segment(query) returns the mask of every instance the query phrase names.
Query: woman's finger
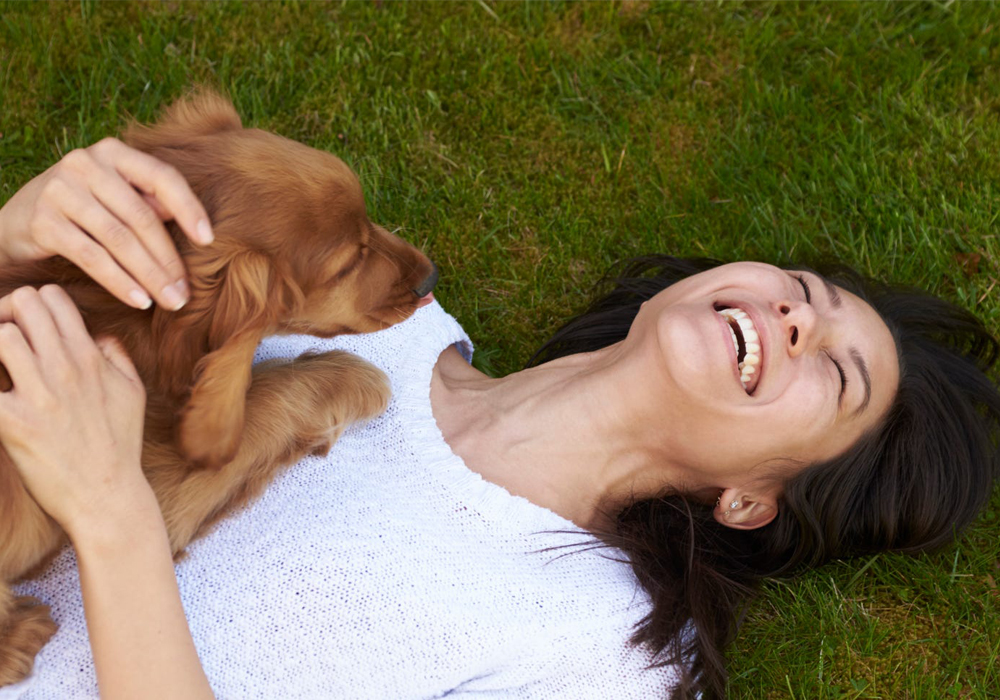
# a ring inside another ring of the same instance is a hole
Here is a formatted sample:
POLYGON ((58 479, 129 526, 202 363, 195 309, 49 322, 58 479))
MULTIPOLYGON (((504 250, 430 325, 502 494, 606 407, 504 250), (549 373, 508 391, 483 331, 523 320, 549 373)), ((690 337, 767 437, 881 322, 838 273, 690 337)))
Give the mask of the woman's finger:
POLYGON ((183 306, 188 296, 183 263, 157 214, 131 186, 115 176, 101 176, 91 187, 92 193, 72 190, 64 201, 64 214, 105 248, 124 271, 130 274, 162 307, 175 310, 183 306))
POLYGON ((136 190, 144 200, 148 204, 153 208, 157 215, 162 220, 167 221, 173 218, 172 216, 155 197, 144 193, 139 190, 136 190))
POLYGON ((141 380, 131 360, 119 341, 115 337, 105 336, 94 341, 98 348, 107 361, 120 373, 132 382, 136 384, 140 384, 141 380))
POLYGON ((95 147, 96 156, 109 167, 113 167, 127 180, 145 193, 155 197, 193 242, 201 244, 212 243, 213 237, 208 215, 188 184, 176 169, 147 154, 129 147, 116 139, 109 138, 101 141, 95 147))
POLYGON ((39 389, 44 385, 38 367, 36 358, 20 329, 14 323, 0 323, 0 362, 5 366, 13 384, 15 390, 21 391, 39 389))
POLYGON ((47 308, 46 310, 59 336, 64 340, 67 347, 71 353, 77 350, 93 346, 93 341, 88 331, 78 308, 68 294, 59 286, 50 284, 44 286, 38 290, 39 299, 47 308))
POLYGON ((148 309, 152 303, 151 298, 139 283, 126 272, 105 249, 76 225, 65 219, 52 225, 47 235, 46 247, 55 250, 75 264, 118 299, 135 308, 148 309))
POLYGON ((63 341, 47 305, 37 290, 31 287, 22 287, 6 296, 12 321, 29 344, 32 351, 36 356, 55 350, 63 345, 63 341))

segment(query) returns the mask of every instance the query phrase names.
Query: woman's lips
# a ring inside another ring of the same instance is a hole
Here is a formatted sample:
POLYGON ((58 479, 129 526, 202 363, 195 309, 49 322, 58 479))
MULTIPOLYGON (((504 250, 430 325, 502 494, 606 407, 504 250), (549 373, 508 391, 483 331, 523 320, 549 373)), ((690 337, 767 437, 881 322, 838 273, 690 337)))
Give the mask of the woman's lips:
POLYGON ((740 380, 740 371, 738 367, 738 359, 737 350, 733 345, 731 340, 732 334, 728 321, 720 314, 716 312, 724 342, 730 359, 730 364, 734 378, 741 389, 745 391, 745 388, 740 380))

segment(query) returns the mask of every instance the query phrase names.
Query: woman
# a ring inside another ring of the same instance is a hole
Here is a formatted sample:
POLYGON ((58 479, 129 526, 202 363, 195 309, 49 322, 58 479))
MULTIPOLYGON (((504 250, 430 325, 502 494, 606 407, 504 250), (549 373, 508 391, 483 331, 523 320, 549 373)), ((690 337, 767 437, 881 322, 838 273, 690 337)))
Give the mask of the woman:
MULTIPOLYGON (((92 663, 103 696, 210 697, 209 682, 220 696, 421 697, 466 693, 504 697, 636 697, 725 690, 721 650, 733 635, 736 612, 758 579, 860 552, 934 547, 948 541, 983 505, 994 479, 993 436, 1000 403, 986 371, 996 356, 996 343, 968 314, 920 294, 894 292, 840 272, 832 278, 752 263, 729 265, 658 258, 636 262, 590 310, 558 332, 529 369, 494 380, 469 367, 469 340, 436 303, 383 333, 324 341, 298 337, 268 340, 257 357, 292 356, 309 348, 345 347, 384 367, 392 380, 395 399, 384 417, 345 434, 327 460, 304 460, 276 481, 259 502, 234 515, 192 549, 174 574, 156 504, 139 470, 141 391, 128 362, 111 343, 91 343, 68 298, 52 288, 0 300, 0 358, 14 377, 14 391, 0 398, 0 434, 34 496, 67 531, 75 547, 26 590, 53 602, 62 629, 43 652, 25 698, 93 692, 92 663), (93 661, 75 595, 77 565, 93 661)), ((154 162, 112 141, 75 158, 77 171, 54 166, 0 209, 0 244, 12 260, 107 245, 80 263, 125 300, 138 283, 161 303, 177 305, 162 289, 184 290, 162 232, 124 182, 136 184, 160 219, 175 217, 194 240, 205 215, 182 183, 154 162), (45 226, 45 178, 68 177, 76 196, 45 226), (103 235, 119 218, 135 235, 103 235)))

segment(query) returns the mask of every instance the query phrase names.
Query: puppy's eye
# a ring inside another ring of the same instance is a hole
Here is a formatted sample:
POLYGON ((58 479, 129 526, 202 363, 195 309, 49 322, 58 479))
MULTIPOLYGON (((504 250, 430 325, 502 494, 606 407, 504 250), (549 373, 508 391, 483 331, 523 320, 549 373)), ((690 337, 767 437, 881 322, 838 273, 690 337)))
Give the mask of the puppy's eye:
POLYGON ((358 251, 354 265, 355 266, 359 265, 365 262, 366 258, 367 258, 369 249, 367 245, 360 245, 358 251))
POLYGON ((337 272, 334 278, 337 281, 341 280, 357 268, 364 261, 368 249, 368 245, 360 245, 357 254, 348 265, 337 272))

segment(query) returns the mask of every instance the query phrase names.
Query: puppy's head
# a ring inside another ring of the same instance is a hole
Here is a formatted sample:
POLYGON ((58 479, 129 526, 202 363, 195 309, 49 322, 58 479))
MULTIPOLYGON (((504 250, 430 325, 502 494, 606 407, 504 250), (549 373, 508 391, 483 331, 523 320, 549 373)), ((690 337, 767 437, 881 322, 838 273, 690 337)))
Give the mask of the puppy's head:
POLYGON ((360 183, 347 166, 335 156, 258 129, 244 129, 230 101, 204 88, 170 106, 154 126, 133 125, 125 132, 125 142, 174 166, 189 183, 211 218, 216 241, 206 247, 192 245, 173 223, 169 228, 188 268, 192 293, 188 304, 178 312, 154 310, 153 331, 162 348, 158 382, 176 395, 191 391, 180 426, 180 441, 185 454, 196 463, 219 467, 234 456, 242 433, 244 403, 255 348, 265 334, 298 332, 323 336, 379 330, 409 317, 437 280, 434 266, 420 251, 368 220, 360 183))
POLYGON ((173 226, 173 235, 189 269, 192 286, 191 313, 197 313, 199 297, 213 317, 216 341, 250 324, 267 326, 264 332, 298 332, 325 336, 378 330, 408 318, 436 281, 435 267, 418 249, 368 220, 361 185, 352 171, 336 156, 258 129, 244 129, 230 101, 203 88, 172 105, 154 126, 132 125, 125 134, 126 142, 178 168, 208 211, 216 237, 215 243, 203 248, 194 246, 173 226))

